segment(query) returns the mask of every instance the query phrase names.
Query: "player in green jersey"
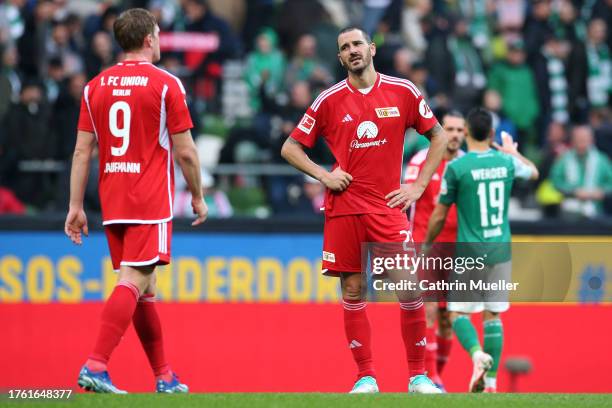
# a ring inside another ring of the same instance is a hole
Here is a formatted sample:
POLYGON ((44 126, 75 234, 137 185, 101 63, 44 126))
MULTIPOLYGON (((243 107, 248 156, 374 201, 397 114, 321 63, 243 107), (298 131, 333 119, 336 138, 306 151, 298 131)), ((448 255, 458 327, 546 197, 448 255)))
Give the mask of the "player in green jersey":
MULTIPOLYGON (((478 243, 487 255, 484 269, 480 272, 491 282, 503 279, 509 281, 511 272, 510 233, 508 217, 508 204, 514 178, 537 179, 538 171, 534 164, 520 154, 510 135, 504 133, 501 146, 491 140, 494 133, 491 113, 482 108, 474 108, 467 117, 467 138, 468 152, 448 165, 441 188, 440 198, 429 220, 426 244, 431 244, 442 228, 451 204, 456 204, 458 215, 457 252, 474 251, 475 245, 466 243, 478 243)), ((469 392, 495 392, 497 371, 500 360, 503 341, 503 332, 500 314, 510 308, 507 299, 488 295, 488 291, 472 291, 471 295, 477 297, 476 301, 466 302, 466 295, 461 295, 463 301, 453 301, 451 292, 448 306, 454 331, 464 349, 470 353, 474 364, 469 392), (468 315, 483 311, 484 331, 484 349, 480 344, 476 331, 468 315)))

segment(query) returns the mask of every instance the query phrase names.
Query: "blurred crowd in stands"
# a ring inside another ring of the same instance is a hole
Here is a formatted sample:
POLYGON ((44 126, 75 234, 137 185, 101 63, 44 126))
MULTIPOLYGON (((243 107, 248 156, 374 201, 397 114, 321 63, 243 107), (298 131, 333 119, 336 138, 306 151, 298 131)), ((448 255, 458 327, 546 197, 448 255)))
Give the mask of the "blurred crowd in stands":
MULTIPOLYGON (((62 212, 67 208, 69 172, 82 91, 87 81, 122 58, 112 35, 112 24, 122 9, 145 6, 157 16, 161 30, 162 60, 158 64, 183 79, 189 94, 189 104, 196 127, 193 132, 203 161, 203 182, 213 217, 248 215, 262 217, 278 214, 317 214, 321 204, 324 188, 316 181, 288 171, 278 153, 281 145, 318 93, 346 76, 337 61, 337 30, 348 25, 362 26, 372 37, 378 49, 374 62, 378 71, 411 80, 422 90, 435 112, 456 109, 465 112, 479 104, 493 111, 498 133, 504 130, 512 134, 523 152, 538 163, 543 178, 536 184, 517 184, 510 216, 529 218, 567 214, 590 218, 612 213, 612 112, 612 0, 101 0, 0 0, 0 213, 62 212)), ((405 154, 406 161, 428 142, 421 136, 408 132, 405 154)), ((94 165, 86 201, 89 210, 98 210, 96 183, 97 171, 94 165)), ((331 165, 333 158, 321 142, 310 153, 314 161, 331 165)), ((177 183, 177 214, 189 215, 183 184, 177 183)))

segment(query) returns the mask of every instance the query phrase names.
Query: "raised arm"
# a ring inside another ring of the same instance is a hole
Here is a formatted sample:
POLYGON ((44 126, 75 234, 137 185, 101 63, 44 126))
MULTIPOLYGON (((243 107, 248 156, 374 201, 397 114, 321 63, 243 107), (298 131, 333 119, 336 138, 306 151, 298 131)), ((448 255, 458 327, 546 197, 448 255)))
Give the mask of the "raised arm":
POLYGON ((351 175, 343 170, 339 167, 330 172, 312 161, 304 151, 304 146, 292 137, 288 137, 284 143, 281 150, 281 156, 295 168, 317 179, 328 188, 334 191, 341 191, 345 190, 353 179, 351 175))
POLYGON ((539 172, 535 164, 521 154, 518 150, 518 145, 513 140, 512 136, 506 132, 502 132, 501 136, 502 138, 502 146, 493 141, 492 146, 498 150, 513 157, 520 163, 521 171, 517 171, 517 177, 535 180, 539 178, 539 172))
POLYGON ((203 198, 201 175, 201 169, 196 147, 189 129, 185 131, 171 135, 174 148, 174 153, 187 184, 189 190, 192 196, 192 205, 193 211, 197 216, 196 220, 192 222, 192 226, 198 225, 204 222, 207 218, 208 210, 203 198))
POLYGON ((72 162, 70 181, 70 194, 69 211, 65 223, 65 232, 74 244, 82 245, 82 233, 88 236, 88 228, 87 219, 83 207, 84 196, 90 169, 91 160, 96 142, 94 133, 79 130, 77 134, 77 140, 72 162))

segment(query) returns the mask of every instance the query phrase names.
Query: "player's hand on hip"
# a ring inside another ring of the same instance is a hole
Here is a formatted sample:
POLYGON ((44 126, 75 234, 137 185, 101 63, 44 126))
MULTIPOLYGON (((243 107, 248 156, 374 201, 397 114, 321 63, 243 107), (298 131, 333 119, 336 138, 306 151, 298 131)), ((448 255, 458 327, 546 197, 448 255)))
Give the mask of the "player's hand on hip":
POLYGON ((328 188, 333 191, 344 191, 349 185, 353 178, 350 174, 344 171, 339 167, 338 167, 332 171, 327 173, 321 178, 321 182, 328 188))
POLYGON ((82 208, 80 209, 70 209, 66 218, 64 231, 73 243, 80 245, 82 244, 82 234, 88 235, 88 229, 87 218, 85 213, 82 208))
POLYGON ((399 189, 395 190, 390 193, 385 197, 388 201, 387 205, 391 208, 402 206, 400 211, 405 212, 409 208, 412 203, 419 199, 423 192, 423 189, 419 187, 415 184, 402 184, 399 189))
POLYGON ((196 220, 192 222, 191 226, 196 226, 202 224, 206 220, 208 213, 208 208, 206 204, 202 198, 193 198, 192 201, 192 206, 194 214, 197 216, 196 220))

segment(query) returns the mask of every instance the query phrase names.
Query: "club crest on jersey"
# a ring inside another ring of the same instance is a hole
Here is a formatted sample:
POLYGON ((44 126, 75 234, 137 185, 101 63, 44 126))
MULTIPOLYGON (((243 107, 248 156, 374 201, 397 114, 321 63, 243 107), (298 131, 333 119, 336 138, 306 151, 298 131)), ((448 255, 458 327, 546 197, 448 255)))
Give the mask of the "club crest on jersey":
POLYGON ((298 129, 302 130, 302 131, 307 134, 311 134, 310 133, 314 127, 316 120, 308 114, 304 114, 304 115, 299 124, 298 125, 298 129))
POLYGON ((378 118, 400 117, 400 113, 398 107, 384 107, 382 108, 376 108, 375 110, 378 118))
POLYGON ((426 100, 422 99, 419 105, 419 111, 420 115, 426 119, 432 118, 433 116, 433 112, 425 101, 426 100))
POLYGON ((369 139, 373 139, 377 137, 378 133, 378 128, 374 122, 369 121, 361 122, 357 128, 357 135, 358 139, 362 139, 364 136, 369 139))

